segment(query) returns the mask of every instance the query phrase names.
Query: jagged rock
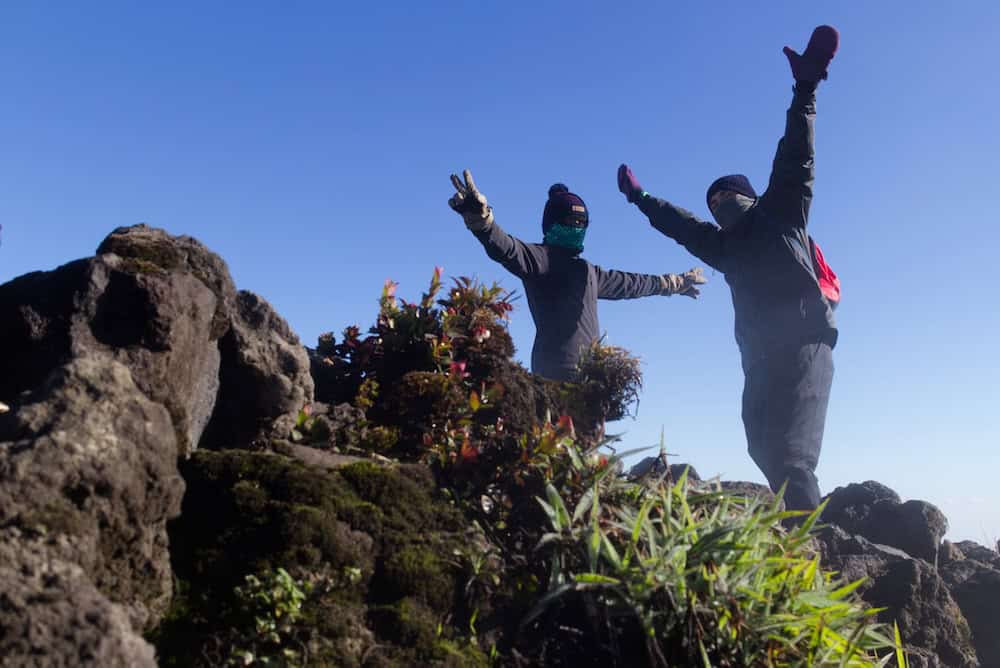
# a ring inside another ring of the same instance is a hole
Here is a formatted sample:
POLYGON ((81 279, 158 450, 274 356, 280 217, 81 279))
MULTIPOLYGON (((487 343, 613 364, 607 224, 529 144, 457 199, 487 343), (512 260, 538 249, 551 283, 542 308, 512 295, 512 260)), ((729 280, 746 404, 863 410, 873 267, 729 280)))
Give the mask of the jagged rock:
POLYGON ((220 390, 211 421, 201 444, 210 447, 245 447, 254 440, 261 438, 271 422, 282 416, 294 415, 313 400, 314 385, 310 370, 309 356, 296 335, 282 317, 278 315, 267 301, 252 292, 240 291, 236 297, 231 326, 221 340, 220 390))
MULTIPOLYGON (((662 458, 658 456, 649 456, 642 459, 629 470, 628 477, 634 480, 647 475, 653 475, 660 476, 664 471, 664 466, 662 458)), ((694 467, 687 464, 669 464, 670 476, 671 480, 677 480, 683 473, 686 468, 688 471, 688 481, 700 481, 701 479, 694 467)))
POLYGON ((952 562, 966 559, 960 548, 948 540, 943 540, 938 550, 937 562, 939 567, 943 566, 952 562))
POLYGON ((148 273, 175 272, 191 274, 207 286, 215 295, 217 299, 211 336, 213 340, 220 338, 228 329, 230 315, 234 309, 236 290, 225 261, 196 239, 185 235, 173 236, 161 229, 140 224, 116 229, 98 246, 97 254, 114 254, 126 260, 126 265, 132 273, 148 273))
POLYGON ((894 491, 874 481, 838 488, 828 496, 828 504, 823 514, 823 521, 838 525, 850 533, 860 534, 873 542, 898 547, 913 556, 936 565, 939 546, 948 526, 947 519, 937 507, 924 501, 913 500, 902 503, 894 491))
POLYGON ((1000 571, 1000 554, 996 551, 978 544, 972 541, 961 541, 955 545, 961 552, 964 557, 968 559, 973 559, 1000 571))
POLYGON ((55 553, 60 551, 58 542, 66 542, 66 536, 51 536, 28 538, 18 529, 10 527, 0 531, 0 666, 44 666, 72 668, 83 666, 98 668, 156 668, 154 649, 133 628, 124 609, 108 600, 79 566, 61 559, 55 553))
POLYGON ((997 632, 997 621, 1000 617, 1000 571, 971 557, 963 560, 952 561, 941 568, 941 573, 970 627, 975 647, 983 666, 1000 666, 1000 636, 997 632))
POLYGON ((161 230, 142 225, 117 229, 101 243, 96 257, 72 262, 52 271, 28 273, 0 287, 0 348, 6 352, 0 360, 0 399, 15 404, 20 393, 36 388, 55 368, 78 356, 101 354, 128 367, 137 386, 152 400, 164 404, 170 413, 182 453, 187 453, 197 445, 212 413, 219 384, 220 355, 217 340, 226 330, 235 291, 224 262, 191 237, 174 237, 161 230))
POLYGON ((853 483, 843 487, 839 487, 827 496, 827 506, 823 518, 843 528, 850 533, 859 533, 853 527, 863 526, 870 515, 872 507, 879 503, 887 502, 893 504, 898 504, 902 501, 896 492, 876 481, 866 481, 862 483, 853 483))
POLYGON ((334 470, 344 466, 368 460, 361 457, 341 454, 308 446, 304 446, 286 441, 275 441, 272 446, 275 452, 292 458, 312 468, 323 470, 334 470))
MULTIPOLYGON (((41 563, 50 558, 72 565, 112 602, 120 604, 136 630, 156 623, 168 604, 173 589, 164 523, 179 512, 184 485, 176 469, 177 445, 169 414, 162 405, 151 401, 138 389, 126 367, 101 356, 84 356, 51 373, 46 383, 30 394, 20 397, 15 411, 0 417, 0 526, 19 531, 3 542, 18 563, 41 563), (41 551, 35 537, 50 539, 41 551)), ((82 591, 81 586, 72 585, 72 591, 82 591)))
POLYGON ((878 614, 878 620, 889 624, 897 622, 907 645, 914 653, 912 665, 954 668, 971 668, 978 665, 969 627, 946 584, 931 565, 894 547, 872 543, 862 536, 850 534, 838 526, 829 526, 817 536, 824 567, 839 572, 844 580, 850 582, 867 578, 859 590, 863 599, 873 606, 886 608, 878 614))
POLYGON ((767 485, 743 481, 721 481, 720 485, 723 491, 731 495, 736 495, 748 497, 759 497, 767 501, 772 501, 775 495, 767 485))

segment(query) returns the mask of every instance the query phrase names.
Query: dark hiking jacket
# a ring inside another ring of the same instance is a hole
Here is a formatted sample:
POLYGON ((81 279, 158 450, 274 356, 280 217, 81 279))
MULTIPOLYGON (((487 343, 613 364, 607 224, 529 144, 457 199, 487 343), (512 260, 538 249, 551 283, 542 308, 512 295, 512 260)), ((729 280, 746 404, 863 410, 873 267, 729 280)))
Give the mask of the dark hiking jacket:
POLYGON ((601 336, 597 310, 597 299, 627 299, 661 294, 662 284, 660 275, 642 274, 603 269, 579 257, 576 252, 561 247, 542 244, 526 243, 508 234, 495 222, 486 229, 474 234, 486 249, 489 257, 498 262, 522 281, 536 331, 531 360, 532 371, 545 377, 558 380, 568 380, 575 374, 581 351, 601 336))
POLYGON ((814 179, 814 141, 815 91, 797 88, 787 114, 785 134, 779 142, 767 190, 736 224, 725 230, 697 218, 690 212, 657 198, 645 196, 637 204, 656 229, 680 243, 690 252, 724 274, 731 291, 735 314, 735 333, 745 371, 777 349, 793 344, 823 340, 835 345, 837 333, 832 309, 821 292, 813 266, 807 225, 814 179))

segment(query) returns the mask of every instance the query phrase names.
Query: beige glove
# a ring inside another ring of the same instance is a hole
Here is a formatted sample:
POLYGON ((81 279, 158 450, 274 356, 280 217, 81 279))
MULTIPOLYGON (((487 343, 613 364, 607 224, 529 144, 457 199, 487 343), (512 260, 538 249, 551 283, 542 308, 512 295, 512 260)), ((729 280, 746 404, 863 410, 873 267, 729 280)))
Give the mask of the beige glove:
POLYGON ((0 414, 1 414, 5 413, 10 411, 9 406, 2 402, 0 402, 0 414))
POLYGON ((707 282, 707 280, 703 275, 703 268, 695 268, 680 275, 674 274, 665 274, 661 276, 662 287, 661 294, 667 296, 675 294, 679 294, 696 299, 700 295, 700 291, 696 286, 707 282))
POLYGON ((479 192, 469 170, 464 170, 465 183, 456 175, 452 174, 450 178, 457 192, 454 196, 449 199, 449 205, 452 209, 461 214, 467 227, 475 233, 487 229, 493 222, 493 215, 491 207, 489 207, 485 196, 479 192))

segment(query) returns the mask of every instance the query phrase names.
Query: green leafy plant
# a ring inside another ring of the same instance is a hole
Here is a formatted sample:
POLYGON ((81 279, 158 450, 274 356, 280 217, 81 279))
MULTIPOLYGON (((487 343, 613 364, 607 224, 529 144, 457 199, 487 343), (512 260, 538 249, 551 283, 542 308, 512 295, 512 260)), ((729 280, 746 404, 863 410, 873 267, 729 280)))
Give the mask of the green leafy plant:
POLYGON ((872 617, 878 610, 867 609, 852 595, 861 582, 841 583, 819 566, 819 556, 813 551, 810 533, 822 508, 811 514, 793 531, 783 531, 780 522, 800 514, 780 511, 779 502, 726 495, 719 487, 708 491, 689 489, 686 473, 675 485, 636 485, 604 471, 592 476, 586 489, 550 481, 539 501, 550 527, 537 544, 537 554, 544 555, 550 566, 547 590, 521 624, 549 634, 560 626, 568 608, 588 610, 587 626, 604 636, 597 644, 615 647, 641 639, 644 649, 643 666, 885 666, 900 643, 890 639, 872 617))
POLYGON ((275 666, 296 665, 300 662, 302 650, 294 645, 295 624, 301 616, 303 603, 311 589, 310 585, 293 578, 282 567, 261 577, 252 574, 245 576, 245 584, 234 589, 235 607, 233 614, 237 624, 232 635, 234 642, 229 653, 228 666, 275 666))

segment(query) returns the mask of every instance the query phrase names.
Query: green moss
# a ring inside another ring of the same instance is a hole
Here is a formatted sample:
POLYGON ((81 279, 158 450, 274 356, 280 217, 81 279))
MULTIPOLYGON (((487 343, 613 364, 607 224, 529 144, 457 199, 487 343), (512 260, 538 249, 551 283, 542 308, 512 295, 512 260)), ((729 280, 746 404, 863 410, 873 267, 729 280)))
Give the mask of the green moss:
POLYGON ((369 611, 397 609, 392 624, 397 636, 421 638, 420 658, 407 646, 374 651, 391 665, 437 664, 447 652, 438 647, 437 622, 449 616, 461 575, 448 557, 463 544, 464 519, 439 493, 427 469, 417 466, 385 467, 366 461, 334 471, 316 470, 284 456, 256 452, 199 450, 181 466, 188 488, 181 517, 169 525, 174 572, 192 584, 186 630, 173 625, 168 643, 161 632, 157 645, 165 657, 192 657, 221 632, 234 587, 249 573, 260 575, 281 567, 302 581, 320 583, 303 607, 300 625, 310 644, 313 665, 361 665, 359 653, 369 649, 376 630, 368 628, 379 615, 371 616, 369 611))
POLYGON ((435 643, 434 656, 440 661, 440 665, 447 668, 487 668, 491 665, 488 657, 478 646, 467 640, 457 642, 443 639, 435 643))
POLYGON ((125 258, 119 266, 120 270, 133 274, 161 274, 166 273, 166 269, 156 263, 140 258, 125 258))
POLYGON ((166 237, 158 238, 114 233, 107 237, 98 249, 98 254, 109 253, 114 253, 122 257, 143 263, 147 268, 151 265, 167 271, 175 269, 183 263, 183 257, 174 240, 166 237))
POLYGON ((453 569, 441 561, 434 549, 426 546, 410 544, 406 545, 386 556, 377 581, 378 590, 385 598, 394 599, 409 596, 415 597, 435 608, 448 608, 454 596, 454 579, 453 569))
POLYGON ((417 655, 428 656, 432 654, 432 650, 437 638, 437 630, 439 622, 432 611, 417 600, 406 598, 392 605, 376 606, 370 613, 376 632, 380 638, 390 641, 396 645, 413 649, 417 655))
POLYGON ((400 430, 395 427, 389 427, 378 425, 377 426, 366 428, 362 435, 360 444, 363 449, 376 452, 384 452, 389 450, 395 446, 400 440, 400 430))

